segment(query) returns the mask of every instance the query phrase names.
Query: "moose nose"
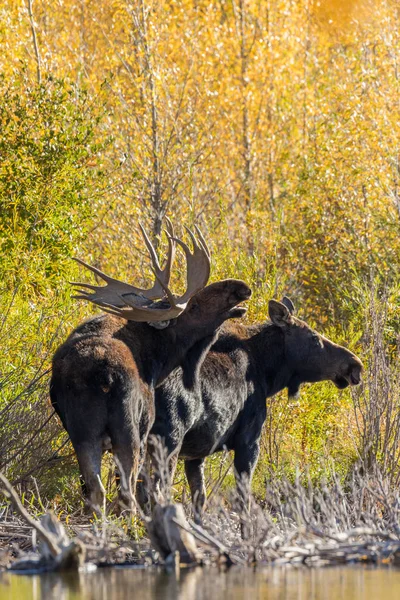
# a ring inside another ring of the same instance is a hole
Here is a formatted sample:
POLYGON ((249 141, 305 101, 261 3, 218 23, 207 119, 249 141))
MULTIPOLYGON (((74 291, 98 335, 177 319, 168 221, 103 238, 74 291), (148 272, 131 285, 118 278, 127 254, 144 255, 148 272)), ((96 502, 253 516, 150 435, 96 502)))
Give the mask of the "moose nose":
POLYGON ((352 384, 353 385, 357 385, 361 383, 362 379, 362 375, 364 368, 363 364, 359 358, 355 356, 356 364, 353 364, 353 368, 351 369, 350 376, 350 380, 352 384))
POLYGON ((350 378, 352 385, 357 385, 361 383, 361 372, 357 372, 353 371, 350 376, 350 378))
POLYGON ((362 377, 363 366, 360 360, 357 359, 357 362, 353 363, 353 364, 349 370, 349 382, 353 385, 357 385, 361 383, 362 377))
POLYGON ((243 284, 243 286, 238 289, 236 293, 238 297, 239 298, 244 300, 250 298, 250 297, 252 294, 252 292, 250 288, 245 284, 243 284))

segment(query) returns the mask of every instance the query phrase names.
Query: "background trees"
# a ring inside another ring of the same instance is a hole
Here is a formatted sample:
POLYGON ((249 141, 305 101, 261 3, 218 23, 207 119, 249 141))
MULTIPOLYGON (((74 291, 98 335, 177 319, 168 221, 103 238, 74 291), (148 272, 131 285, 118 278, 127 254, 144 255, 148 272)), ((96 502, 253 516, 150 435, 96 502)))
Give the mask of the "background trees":
MULTIPOLYGON (((70 256, 77 253, 119 275, 140 277, 147 270, 136 247, 137 220, 145 221, 157 246, 164 216, 168 213, 177 222, 199 222, 211 241, 214 257, 213 275, 244 277, 255 289, 249 319, 264 319, 267 299, 284 291, 294 298, 303 315, 361 353, 367 319, 371 319, 371 286, 375 300, 385 291, 387 306, 383 336, 392 354, 397 346, 399 315, 398 271, 400 262, 399 135, 399 9, 395 0, 354 1, 266 0, 112 0, 34 0, 30 19, 28 5, 1 0, 0 203, 0 260, 3 314, 3 338, 8 340, 0 368, 4 383, 0 409, 25 388, 39 363, 45 368, 54 345, 89 309, 71 304, 66 280, 78 277, 70 256), (31 349, 28 368, 19 339, 30 340, 32 349, 40 341, 40 361, 31 349), (44 327, 49 315, 64 322, 44 327)), ((287 407, 283 398, 274 403, 269 432, 285 428, 282 444, 292 469, 296 460, 306 464, 315 449, 325 448, 329 430, 332 437, 345 420, 348 434, 331 448, 345 447, 337 462, 356 457, 349 449, 358 434, 349 397, 323 388, 301 404, 287 407)), ((271 433, 265 456, 275 461, 271 433)))

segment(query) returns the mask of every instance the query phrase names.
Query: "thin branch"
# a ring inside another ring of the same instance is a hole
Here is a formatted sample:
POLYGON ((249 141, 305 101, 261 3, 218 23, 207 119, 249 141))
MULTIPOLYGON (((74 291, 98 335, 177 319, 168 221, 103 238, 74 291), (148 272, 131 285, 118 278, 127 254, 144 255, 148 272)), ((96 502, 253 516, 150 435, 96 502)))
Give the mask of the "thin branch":
POLYGON ((52 418, 55 414, 55 410, 53 409, 50 415, 42 425, 37 429, 36 429, 34 433, 23 446, 14 453, 11 457, 6 459, 0 466, 0 468, 3 468, 9 464, 29 446, 32 442, 44 428, 52 418))
POLYGON ((42 540, 48 544, 51 554, 55 557, 61 553, 61 549, 54 540, 54 536, 45 530, 45 529, 39 522, 32 518, 23 506, 16 492, 6 477, 0 472, 0 490, 6 497, 10 499, 16 511, 18 512, 28 525, 34 529, 42 540))
POLYGON ((38 43, 36 34, 36 30, 34 20, 32 8, 33 0, 28 0, 28 11, 30 20, 32 36, 36 59, 37 65, 37 78, 38 84, 41 84, 42 79, 41 74, 41 61, 38 43))

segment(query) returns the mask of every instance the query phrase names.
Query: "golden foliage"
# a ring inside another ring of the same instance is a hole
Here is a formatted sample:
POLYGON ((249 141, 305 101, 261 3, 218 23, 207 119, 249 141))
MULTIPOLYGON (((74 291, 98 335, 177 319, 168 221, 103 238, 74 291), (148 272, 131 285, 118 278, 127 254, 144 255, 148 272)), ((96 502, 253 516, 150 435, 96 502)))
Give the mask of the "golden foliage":
MULTIPOLYGON (((304 302, 319 305, 322 321, 333 311, 340 317, 342 290, 351 287, 354 268, 363 278, 373 270, 388 278, 394 275, 398 263, 400 204, 398 196, 399 162, 399 83, 398 79, 399 13, 396 2, 359 0, 262 2, 251 0, 210 2, 137 0, 66 0, 62 2, 35 0, 34 14, 42 71, 71 79, 97 93, 105 84, 109 114, 103 126, 114 139, 111 163, 115 181, 105 204, 111 207, 91 241, 107 262, 115 254, 125 254, 123 237, 129 238, 139 215, 148 220, 154 235, 159 235, 165 212, 176 214, 185 221, 206 220, 216 249, 223 249, 225 234, 241 252, 273 258, 281 280, 304 302)), ((22 4, 1 0, 3 14, 1 72, 11 74, 24 61, 35 79, 36 62, 27 10, 22 4)))
MULTIPOLYGON (((97 220, 86 242, 85 255, 112 271, 142 274, 142 259, 134 252, 138 219, 143 219, 157 241, 166 212, 177 222, 200 223, 210 240, 214 253, 214 277, 238 276, 247 280, 255 289, 250 314, 252 320, 266 318, 266 299, 283 291, 293 296, 302 313, 326 327, 339 323, 338 332, 350 325, 360 334, 360 289, 373 279, 380 284, 397 282, 400 262, 399 127, 400 10, 396 0, 110 0, 34 0, 33 9, 42 77, 49 74, 88 90, 93 98, 106 96, 107 114, 100 124, 101 137, 112 136, 112 149, 102 160, 109 174, 109 186, 96 205, 97 220)), ((8 81, 25 65, 30 86, 36 85, 38 63, 27 6, 12 0, 0 0, 0 71, 8 81)))

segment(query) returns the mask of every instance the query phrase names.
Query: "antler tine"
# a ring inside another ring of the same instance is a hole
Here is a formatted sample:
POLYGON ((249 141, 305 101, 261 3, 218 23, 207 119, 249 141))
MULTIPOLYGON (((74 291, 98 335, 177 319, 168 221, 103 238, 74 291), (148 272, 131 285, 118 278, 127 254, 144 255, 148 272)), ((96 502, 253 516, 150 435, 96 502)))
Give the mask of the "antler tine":
POLYGON ((165 217, 166 225, 166 229, 168 234, 172 237, 174 236, 174 230, 173 225, 171 221, 168 217, 165 217))
POLYGON ((159 282, 162 280, 164 292, 165 290, 164 286, 168 286, 170 278, 172 266, 175 258, 176 250, 176 246, 173 238, 174 230, 171 224, 170 231, 164 230, 167 236, 168 242, 168 254, 167 259, 163 271, 165 276, 161 277, 161 273, 156 273, 156 276, 159 282))
POLYGON ((211 253, 208 246, 206 241, 201 231, 197 225, 193 226, 195 227, 196 232, 199 237, 200 241, 201 242, 203 246, 205 251, 206 251, 209 258, 211 258, 211 253))
POLYGON ((177 306, 175 297, 169 289, 168 286, 164 285, 163 281, 155 274, 156 277, 160 284, 164 290, 171 307, 172 307, 176 308, 177 306))
POLYGON ((186 258, 192 256, 190 249, 186 243, 182 240, 180 238, 174 237, 172 239, 181 246, 184 251, 186 258))
MULTIPOLYGON (((79 258, 77 257, 73 257, 73 260, 77 262, 91 271, 108 283, 115 281, 118 281, 108 276, 103 272, 97 268, 88 264, 79 258)), ((71 284, 75 285, 75 282, 71 284)), ((88 285, 90 284, 86 284, 84 285, 88 285)))
POLYGON ((147 233, 141 223, 139 223, 139 226, 143 235, 145 243, 150 255, 153 265, 154 269, 161 270, 155 250, 147 234, 147 233))
POLYGON ((195 249, 200 247, 192 231, 185 225, 184 226, 185 230, 186 230, 190 237, 194 248, 195 249))
POLYGON ((161 269, 155 250, 143 226, 139 223, 144 239, 145 243, 150 255, 154 272, 157 277, 152 289, 153 299, 164 297, 165 286, 168 286, 173 262, 175 257, 175 250, 176 250, 172 235, 174 230, 171 222, 167 218, 167 230, 165 230, 168 241, 168 253, 166 262, 164 268, 161 269))
POLYGON ((206 251, 208 255, 208 248, 203 246, 201 239, 200 241, 200 245, 196 238, 193 232, 193 231, 184 225, 184 227, 188 233, 192 242, 194 250, 195 249, 202 249, 206 251))
MULTIPOLYGON (((67 282, 71 285, 76 286, 81 286, 82 288, 86 288, 92 290, 92 291, 96 291, 97 290, 99 286, 97 286, 90 284, 79 282, 67 282)), ((87 291, 83 290, 76 290, 83 293, 87 293, 87 291)))
POLYGON ((200 238, 201 246, 198 242, 193 233, 188 228, 188 232, 193 242, 193 254, 190 250, 186 243, 178 238, 173 238, 181 247, 185 253, 187 265, 187 288, 184 294, 177 299, 176 303, 180 305, 187 303, 192 296, 206 285, 209 278, 211 265, 207 246, 203 247, 203 244, 200 238))
POLYGON ((176 246, 174 240, 174 230, 173 225, 169 218, 165 216, 166 225, 165 232, 167 236, 169 247, 167 260, 166 264, 164 268, 166 275, 165 279, 162 280, 164 284, 168 285, 170 277, 172 265, 175 258, 176 246))
POLYGON ((211 255, 209 249, 205 240, 200 230, 196 224, 195 226, 195 230, 199 237, 200 245, 199 244, 194 235, 192 231, 186 226, 184 226, 186 230, 190 236, 194 247, 197 248, 201 247, 206 252, 209 259, 211 255))

